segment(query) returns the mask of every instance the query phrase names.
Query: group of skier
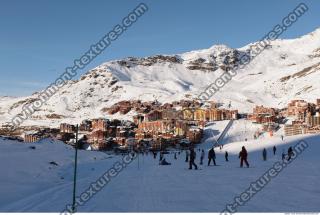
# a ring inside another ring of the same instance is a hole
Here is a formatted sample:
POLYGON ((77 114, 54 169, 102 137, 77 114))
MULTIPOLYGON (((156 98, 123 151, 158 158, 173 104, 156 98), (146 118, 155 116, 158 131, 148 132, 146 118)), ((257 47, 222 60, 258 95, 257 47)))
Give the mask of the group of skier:
MULTIPOLYGON (((189 150, 186 150, 186 155, 185 162, 189 162, 189 169, 191 169, 194 167, 197 171, 198 167, 195 162, 196 157, 196 153, 194 149, 195 148, 191 148, 189 152, 189 150), (190 156, 190 160, 189 158, 190 156)), ((216 161, 216 156, 215 151, 213 146, 208 152, 208 161, 207 165, 210 166, 212 160, 214 166, 217 166, 216 161)), ((203 165, 203 163, 205 156, 205 152, 202 148, 202 150, 199 149, 200 153, 201 151, 200 158, 200 165, 203 165)), ((227 150, 225 153, 225 159, 227 163, 229 161, 228 156, 229 156, 227 150)), ((221 146, 219 146, 220 148, 221 150, 221 146)))
MULTIPOLYGON (((291 160, 291 159, 293 155, 293 151, 292 147, 289 147, 286 155, 283 149, 282 154, 282 160, 283 160, 287 159, 288 161, 291 160)), ((265 147, 262 152, 262 156, 264 162, 265 161, 267 160, 267 151, 265 147)), ((275 145, 272 149, 273 153, 273 155, 275 155, 277 150, 276 146, 275 145)))
MULTIPOLYGON (((196 161, 196 152, 195 150, 192 146, 190 149, 185 151, 185 162, 189 163, 189 169, 198 169, 198 166, 195 161, 196 161)), ((244 165, 249 168, 250 166, 248 160, 248 153, 245 147, 246 146, 242 146, 241 150, 239 153, 240 165, 241 169, 244 165)), ((208 161, 207 165, 210 166, 211 162, 212 162, 214 166, 217 166, 216 161, 216 155, 214 147, 212 147, 208 152, 208 161)), ((287 155, 286 155, 283 150, 282 155, 282 160, 286 159, 289 160, 291 159, 293 155, 293 150, 291 146, 290 148, 289 146, 287 155)), ((204 165, 205 153, 204 149, 197 149, 200 153, 200 165, 204 165)), ((159 164, 162 165, 172 165, 166 161, 162 152, 160 152, 159 164)), ((267 151, 265 147, 262 151, 262 157, 263 161, 267 161, 267 151)), ((225 151, 224 158, 225 156, 225 161, 228 162, 229 160, 229 156, 228 151, 225 151)), ((275 145, 272 149, 273 155, 275 155, 277 150, 277 149, 275 145)), ((177 157, 177 152, 175 152, 174 154, 174 158, 176 161, 177 157)), ((156 158, 156 152, 153 152, 154 158, 156 158)), ((220 150, 222 149, 222 146, 219 146, 220 150)))

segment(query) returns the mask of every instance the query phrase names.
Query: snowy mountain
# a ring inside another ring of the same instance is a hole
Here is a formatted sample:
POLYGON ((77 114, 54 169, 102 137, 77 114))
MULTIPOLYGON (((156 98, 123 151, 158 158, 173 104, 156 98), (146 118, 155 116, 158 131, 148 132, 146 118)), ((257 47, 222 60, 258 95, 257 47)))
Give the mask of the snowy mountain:
MULTIPOLYGON (((155 99, 161 102, 196 98, 204 89, 218 78, 228 67, 232 68, 234 64, 238 62, 241 56, 246 55, 250 56, 254 43, 235 49, 222 45, 215 45, 208 49, 198 50, 176 55, 159 55, 142 58, 131 57, 124 59, 107 62, 89 71, 77 80, 71 81, 63 87, 43 106, 36 112, 22 125, 50 125, 55 126, 61 122, 77 122, 87 118, 94 118, 102 116, 109 116, 101 110, 121 100, 140 99, 146 101, 155 99)), ((292 99, 299 98, 314 101, 320 94, 319 80, 320 62, 320 28, 315 31, 296 39, 272 41, 270 45, 245 68, 238 73, 223 89, 210 99, 227 104, 231 103, 233 108, 238 108, 240 112, 248 112, 255 104, 278 107, 283 107, 292 99)), ((41 92, 36 92, 31 96, 20 98, 0 97, 0 124, 6 124, 17 114, 21 112, 23 106, 34 101, 41 92)), ((124 116, 117 115, 109 117, 130 118, 134 113, 130 112, 124 116)))

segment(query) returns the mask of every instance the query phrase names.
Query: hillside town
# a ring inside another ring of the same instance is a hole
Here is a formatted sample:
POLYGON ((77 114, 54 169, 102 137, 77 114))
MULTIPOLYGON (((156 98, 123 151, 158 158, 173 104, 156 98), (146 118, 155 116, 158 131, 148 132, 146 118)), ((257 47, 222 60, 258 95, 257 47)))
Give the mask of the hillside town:
POLYGON ((203 104, 195 100, 184 100, 162 104, 156 101, 150 102, 143 102, 139 100, 127 101, 121 101, 108 108, 104 108, 102 111, 110 115, 114 115, 117 113, 124 115, 131 111, 136 113, 131 120, 123 120, 103 118, 89 119, 82 121, 78 126, 66 123, 61 123, 59 128, 38 128, 35 126, 32 130, 26 131, 18 135, 11 135, 17 138, 23 138, 23 142, 35 142, 45 138, 49 137, 63 141, 68 144, 75 145, 76 131, 78 131, 78 137, 81 148, 91 150, 125 150, 131 148, 146 148, 152 150, 161 150, 170 147, 187 147, 191 144, 197 144, 202 141, 204 129, 208 123, 216 121, 229 120, 235 120, 243 118, 250 122, 262 126, 255 133, 253 138, 257 139, 266 132, 271 136, 278 131, 281 124, 284 128, 283 136, 288 136, 304 134, 320 133, 320 99, 317 99, 316 103, 312 103, 301 100, 293 100, 288 104, 286 108, 281 109, 261 106, 255 106, 250 114, 239 114, 239 110, 232 110, 229 104, 229 109, 222 108, 220 103, 214 102, 203 104))
MULTIPOLYGON (((132 121, 101 118, 84 120, 78 127, 79 139, 82 148, 94 150, 123 149, 127 149, 130 147, 148 147, 149 149, 158 150, 171 146, 188 146, 192 144, 200 143, 203 137, 203 130, 207 122, 225 120, 238 119, 238 110, 230 110, 219 108, 219 104, 212 102, 206 106, 201 105, 199 102, 183 100, 177 102, 161 104, 157 101, 151 102, 143 102, 138 100, 136 101, 121 101, 108 108, 102 110, 111 115, 118 113, 124 115, 133 109, 137 114, 133 116, 132 121)), ((49 136, 65 142, 69 144, 74 144, 77 127, 76 125, 61 123, 59 129, 43 129, 33 132, 24 132, 24 142, 34 142, 49 136)))

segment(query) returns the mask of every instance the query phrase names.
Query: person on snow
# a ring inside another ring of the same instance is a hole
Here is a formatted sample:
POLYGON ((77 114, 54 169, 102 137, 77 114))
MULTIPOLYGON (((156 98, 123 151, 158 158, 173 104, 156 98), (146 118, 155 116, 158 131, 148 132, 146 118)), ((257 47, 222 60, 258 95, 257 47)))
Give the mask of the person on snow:
POLYGON ((157 155, 157 152, 152 152, 153 154, 154 159, 156 159, 157 155))
POLYGON ((230 161, 228 159, 228 152, 226 150, 225 154, 225 158, 226 162, 230 161))
POLYGON ((216 162, 215 161, 216 157, 215 152, 213 147, 209 150, 208 155, 208 167, 210 165, 211 161, 212 160, 214 164, 214 166, 216 166, 216 162))
POLYGON ((200 159, 200 165, 203 165, 203 161, 205 154, 204 150, 202 148, 200 159))
POLYGON ((281 136, 282 142, 284 140, 284 136, 282 134, 281 136))
POLYGON ((189 168, 191 171, 192 167, 193 165, 197 171, 198 168, 194 161, 195 161, 196 157, 196 153, 193 148, 191 149, 190 150, 190 155, 189 168))
POLYGON ((160 152, 159 162, 161 162, 163 159, 163 154, 164 153, 160 152))
POLYGON ((285 158, 285 154, 283 149, 282 154, 282 160, 283 162, 285 158))
POLYGON ((177 159, 177 155, 175 151, 174 156, 175 161, 177 159))
POLYGON ((240 165, 241 169, 243 166, 243 162, 245 162, 246 165, 249 169, 249 164, 247 160, 248 155, 247 151, 243 145, 242 149, 239 154, 240 161, 240 165))
POLYGON ((186 150, 186 157, 185 162, 188 162, 189 158, 189 152, 190 151, 186 150))
POLYGON ((292 159, 291 158, 293 155, 293 151, 292 147, 289 147, 288 152, 288 158, 287 159, 288 161, 292 159))
POLYGON ((171 163, 167 162, 165 158, 163 158, 161 162, 160 161, 159 165, 171 165, 171 163))
POLYGON ((267 152, 265 148, 263 150, 263 154, 262 152, 263 156, 263 160, 266 161, 267 159, 267 152))
POLYGON ((276 152, 276 146, 274 146, 273 149, 273 153, 275 156, 276 152))

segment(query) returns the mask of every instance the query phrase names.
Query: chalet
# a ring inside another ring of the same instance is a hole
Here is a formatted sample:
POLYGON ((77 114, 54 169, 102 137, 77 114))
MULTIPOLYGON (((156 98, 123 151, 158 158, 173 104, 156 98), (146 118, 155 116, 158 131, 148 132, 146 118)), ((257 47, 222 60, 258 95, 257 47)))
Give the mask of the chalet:
POLYGON ((108 126, 106 130, 108 138, 109 137, 115 137, 116 136, 117 126, 113 125, 109 125, 111 126, 108 126))
POLYGON ((162 111, 154 110, 150 112, 146 114, 145 113, 144 120, 147 121, 152 121, 161 120, 162 118, 162 111))
POLYGON ((310 111, 307 115, 306 119, 306 123, 309 127, 313 127, 320 126, 320 113, 318 112, 317 111, 316 115, 311 115, 310 111))
POLYGON ((208 121, 220 121, 224 119, 223 115, 223 111, 220 109, 216 109, 217 108, 213 109, 209 109, 206 114, 208 119, 210 120, 208 121))
POLYGON ((74 133, 75 131, 75 126, 70 124, 65 123, 61 123, 60 126, 60 133, 74 133))
POLYGON ((248 119, 256 123, 261 124, 267 124, 276 122, 278 119, 277 117, 278 111, 273 108, 269 108, 262 106, 257 106, 253 109, 253 113, 248 115, 248 119))
POLYGON ((174 134, 177 136, 185 136, 189 128, 189 125, 187 121, 183 120, 177 120, 175 123, 174 134))
POLYGON ((134 135, 134 134, 132 135, 132 134, 129 129, 122 126, 120 126, 116 128, 116 143, 120 145, 126 145, 126 140, 131 136, 135 136, 134 135))
POLYGON ((173 108, 173 104, 167 103, 166 103, 162 105, 162 110, 166 110, 171 109, 173 108))
POLYGON ((305 102, 307 101, 301 100, 293 100, 288 104, 287 111, 287 116, 293 116, 300 120, 305 120, 306 114, 308 112, 315 112, 316 106, 317 105, 310 103, 305 102))
POLYGON ((146 139, 150 139, 153 138, 152 134, 148 132, 141 129, 136 129, 135 132, 135 139, 140 140, 146 139))
POLYGON ((27 133, 27 131, 24 135, 24 142, 30 142, 28 143, 35 142, 36 142, 40 140, 40 138, 38 134, 36 133, 27 133))
POLYGON ((56 138, 58 136, 59 130, 60 129, 43 128, 42 129, 37 131, 33 131, 25 132, 24 137, 24 142, 36 142, 42 139, 50 137, 52 138, 56 138))
POLYGON ((136 125, 137 125, 144 121, 144 116, 140 114, 133 116, 133 120, 136 125))
POLYGON ((106 119, 100 118, 98 119, 93 119, 92 122, 92 130, 94 131, 98 130, 105 131, 107 130, 108 121, 106 119))
POLYGON ((306 129, 304 125, 298 124, 293 124, 291 125, 285 125, 284 129, 286 137, 287 136, 289 136, 302 134, 306 133, 306 129))
POLYGON ((253 108, 253 114, 263 114, 276 115, 276 110, 273 108, 264 107, 262 104, 261 106, 257 106, 253 108))
POLYGON ((165 109, 167 110, 163 110, 162 113, 162 119, 166 120, 170 120, 183 119, 183 113, 180 111, 173 109, 165 109))
POLYGON ((147 121, 143 122, 138 125, 138 130, 139 128, 140 133, 145 132, 149 135, 154 136, 158 136, 164 133, 173 132, 175 127, 174 120, 158 120, 156 121, 147 121))
POLYGON ((311 127, 306 129, 306 133, 309 134, 313 134, 320 133, 320 126, 314 126, 316 127, 311 127))
POLYGON ((81 131, 90 132, 92 129, 92 121, 88 120, 83 120, 79 127, 80 132, 81 131))
POLYGON ((207 121, 210 119, 208 118, 207 117, 207 110, 203 109, 196 109, 194 112, 194 120, 199 121, 207 121))
POLYGON ((182 111, 183 119, 186 120, 194 120, 194 109, 183 109, 182 111))
POLYGON ((87 140, 89 144, 90 144, 93 149, 98 150, 102 150, 106 148, 107 140, 107 136, 106 131, 99 130, 95 130, 88 135, 88 140, 87 140))
POLYGON ((201 139, 202 139, 203 131, 203 130, 197 127, 191 127, 188 131, 186 136, 187 138, 190 142, 195 144, 200 143, 201 139))

